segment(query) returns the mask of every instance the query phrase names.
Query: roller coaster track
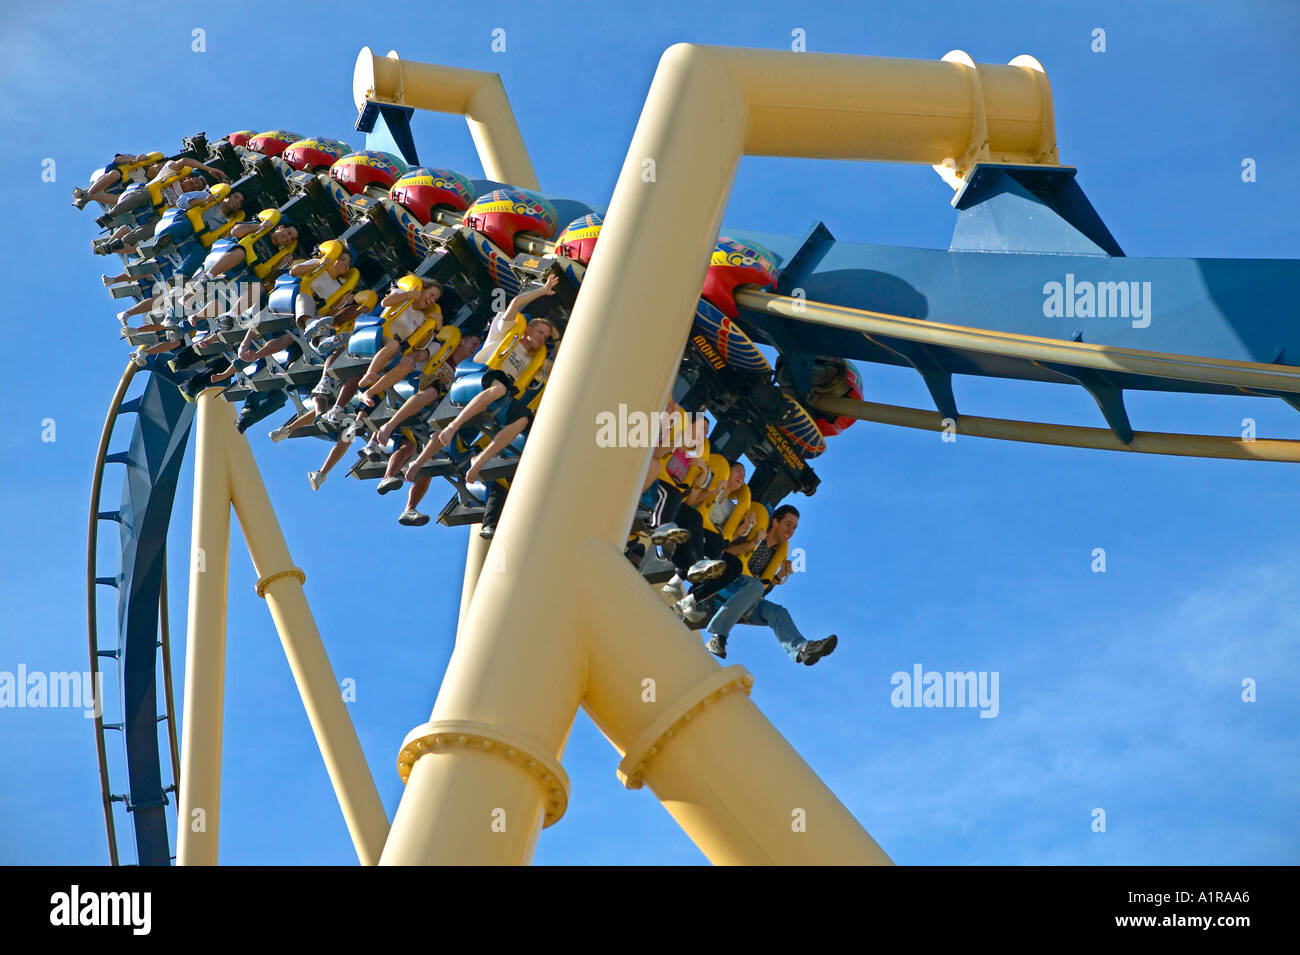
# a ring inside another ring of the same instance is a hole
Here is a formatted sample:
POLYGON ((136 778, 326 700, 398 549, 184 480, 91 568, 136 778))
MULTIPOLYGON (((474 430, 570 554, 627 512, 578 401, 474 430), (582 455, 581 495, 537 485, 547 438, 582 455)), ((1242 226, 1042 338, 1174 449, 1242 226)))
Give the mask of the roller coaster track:
MULTIPOLYGON (((861 333, 874 343, 896 338, 944 349, 980 352, 1020 360, 1037 367, 1068 367, 1175 382, 1192 392, 1200 386, 1252 395, 1292 396, 1300 393, 1300 367, 1169 354, 966 327, 753 291, 738 291, 735 299, 742 307, 784 319, 861 333)), ((1244 439, 1213 435, 1134 432, 1128 440, 1109 429, 963 415, 954 423, 963 434, 1006 440, 1095 449, 1184 456, 1300 463, 1300 441, 1275 439, 1244 439)), ((815 409, 830 415, 927 430, 944 430, 946 418, 939 412, 836 397, 818 399, 815 409)))
POLYGON ((110 403, 94 461, 87 538, 87 611, 90 666, 95 693, 101 694, 101 657, 117 662, 122 722, 105 723, 103 699, 96 699, 94 726, 102 802, 111 865, 121 864, 123 853, 114 817, 114 803, 124 803, 133 821, 135 858, 139 864, 166 865, 170 860, 165 810, 168 792, 175 793, 179 761, 172 680, 165 544, 176 480, 193 414, 170 385, 153 375, 139 398, 124 400, 138 367, 128 362, 110 403), (120 524, 121 562, 115 575, 97 574, 99 523, 108 520, 120 524), (119 619, 116 637, 107 648, 100 637, 97 587, 112 586, 119 593, 119 619), (126 792, 113 793, 106 733, 109 729, 122 733, 128 780, 126 792), (106 464, 126 464, 121 507, 116 511, 100 511, 106 464), (108 453, 119 417, 131 413, 138 415, 128 451, 108 453), (163 787, 156 724, 166 723, 172 783, 163 787), (163 713, 156 714, 157 665, 154 650, 161 650, 164 702, 163 713))

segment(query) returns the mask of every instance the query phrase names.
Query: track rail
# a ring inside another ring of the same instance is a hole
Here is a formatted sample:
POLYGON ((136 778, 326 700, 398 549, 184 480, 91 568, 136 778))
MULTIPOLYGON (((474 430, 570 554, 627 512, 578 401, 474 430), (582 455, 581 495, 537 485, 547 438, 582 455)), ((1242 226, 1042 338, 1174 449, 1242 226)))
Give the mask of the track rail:
MULTIPOLYGON (((87 538, 87 613, 89 654, 93 693, 100 694, 100 657, 108 657, 122 665, 120 636, 112 649, 101 649, 99 638, 99 618, 97 606, 97 587, 101 585, 120 587, 121 576, 104 577, 98 575, 96 566, 100 521, 116 518, 101 511, 104 474, 107 463, 125 463, 126 455, 110 455, 108 451, 117 421, 123 413, 125 395, 138 369, 134 363, 128 362, 109 405, 93 464, 87 538)), ((94 700, 94 728, 101 795, 111 866, 122 865, 113 807, 113 802, 128 802, 129 795, 113 793, 108 758, 105 731, 112 727, 125 733, 125 723, 114 726, 105 723, 103 717, 103 699, 94 700)), ((165 709, 161 719, 166 721, 173 781, 178 779, 179 758, 175 725, 174 695, 171 674, 170 633, 167 593, 166 556, 162 556, 161 583, 158 599, 159 627, 165 709)), ((169 789, 176 791, 175 782, 169 789)))
POLYGON ((942 323, 765 293, 740 290, 735 295, 738 305, 789 320, 861 333, 869 338, 879 336, 938 346, 1022 359, 1031 362, 1050 362, 1098 371, 1131 374, 1242 389, 1300 394, 1300 367, 1180 355, 1039 337, 942 323))

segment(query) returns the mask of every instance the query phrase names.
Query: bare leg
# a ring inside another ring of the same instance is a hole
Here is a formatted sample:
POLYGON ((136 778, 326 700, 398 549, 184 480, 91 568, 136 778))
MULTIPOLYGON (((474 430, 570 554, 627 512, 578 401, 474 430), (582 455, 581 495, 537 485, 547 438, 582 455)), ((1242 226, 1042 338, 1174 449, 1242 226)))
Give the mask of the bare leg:
POLYGON ((313 423, 319 414, 315 408, 309 408, 282 427, 286 433, 313 423))
POLYGON ((408 491, 407 508, 411 510, 415 509, 426 494, 431 482, 431 477, 425 476, 421 476, 413 481, 408 491))
POLYGON ((364 388, 372 385, 378 378, 382 369, 398 351, 400 347, 396 341, 388 341, 378 350, 361 379, 360 383, 364 388))
POLYGON ((208 274, 213 277, 217 277, 234 268, 245 263, 246 259, 246 252, 242 247, 238 247, 222 254, 212 268, 208 270, 208 274))
POLYGON ((405 357, 392 369, 384 374, 361 394, 361 400, 369 406, 375 403, 379 395, 414 370, 415 362, 409 357, 405 357))
POLYGON ((250 330, 240 347, 238 355, 241 360, 248 362, 255 361, 281 350, 291 344, 293 340, 292 336, 286 333, 275 338, 256 350, 251 349, 251 341, 256 338, 256 332, 250 330))
POLYGON ((355 395, 359 385, 356 378, 342 383, 338 397, 333 405, 341 410, 345 409, 351 398, 355 395))
POLYGON ((416 448, 412 442, 404 441, 390 457, 386 467, 384 477, 388 478, 401 476, 403 464, 414 455, 416 448))
POLYGON ((147 299, 130 307, 119 314, 119 318, 125 319, 150 312, 156 308, 160 311, 167 306, 165 296, 160 295, 152 299, 147 299))
POLYGON ((106 191, 121 181, 121 173, 115 167, 99 177, 86 189, 74 188, 74 198, 82 202, 93 200, 103 202, 112 206, 118 197, 106 191))
POLYGON ((442 430, 437 437, 443 447, 450 446, 456 434, 463 425, 505 394, 505 386, 499 382, 494 382, 490 387, 481 392, 472 399, 450 424, 442 430))
POLYGON ((411 460, 407 467, 407 477, 415 473, 436 454, 441 450, 443 446, 437 435, 433 435, 417 456, 411 460))
POLYGON ((398 425, 432 403, 437 396, 439 390, 435 388, 427 388, 408 398, 393 416, 389 418, 377 433, 376 442, 382 444, 390 440, 398 425))
POLYGON ((351 440, 339 440, 331 449, 321 469, 321 473, 327 475, 332 469, 342 458, 350 446, 352 442, 351 440))
POLYGON ((144 354, 149 355, 157 354, 171 351, 180 348, 183 343, 179 341, 170 341, 170 340, 145 348, 144 354))
POLYGON ((473 458, 471 465, 465 475, 467 483, 473 483, 478 480, 481 467, 489 461, 512 441, 521 434, 528 424, 528 418, 519 418, 498 432, 486 448, 473 458))

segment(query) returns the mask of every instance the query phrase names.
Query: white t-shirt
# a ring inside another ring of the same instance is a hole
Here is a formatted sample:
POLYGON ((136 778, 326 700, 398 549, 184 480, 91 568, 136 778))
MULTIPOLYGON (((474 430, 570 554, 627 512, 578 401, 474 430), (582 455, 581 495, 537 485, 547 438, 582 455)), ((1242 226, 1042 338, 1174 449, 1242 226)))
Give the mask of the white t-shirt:
MULTIPOLYGON (((157 175, 148 184, 153 185, 179 173, 184 173, 188 169, 178 160, 172 160, 164 164, 157 175)), ((180 184, 180 179, 161 188, 160 192, 166 205, 175 205, 184 192, 180 184)))
POLYGON ((517 382, 532 360, 532 355, 522 344, 516 343, 501 363, 501 370, 513 380, 517 382))
POLYGON ((716 528, 720 531, 733 514, 739 503, 728 497, 722 497, 716 500, 709 513, 710 520, 716 528))
MULTIPOLYGON (((514 319, 506 319, 506 311, 501 311, 495 316, 484 339, 484 344, 473 358, 474 363, 487 364, 514 328, 514 319)), ((533 354, 517 342, 501 363, 501 370, 513 380, 517 380, 531 362, 533 354)))
POLYGON ((422 325, 426 319, 426 313, 410 305, 394 317, 389 329, 389 335, 404 341, 410 337, 416 329, 422 325))
POLYGON ((323 271, 310 282, 310 293, 321 302, 325 301, 342 287, 342 281, 329 275, 328 272, 323 271))
POLYGON ((160 192, 164 205, 171 206, 176 204, 185 192, 180 180, 162 186, 160 192))

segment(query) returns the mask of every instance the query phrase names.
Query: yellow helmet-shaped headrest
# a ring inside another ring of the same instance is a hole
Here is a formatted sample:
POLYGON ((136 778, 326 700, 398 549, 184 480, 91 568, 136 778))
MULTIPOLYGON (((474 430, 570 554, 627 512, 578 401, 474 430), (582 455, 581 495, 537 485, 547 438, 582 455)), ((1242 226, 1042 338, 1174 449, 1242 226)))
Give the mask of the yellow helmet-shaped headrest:
POLYGON ((346 250, 344 244, 335 238, 321 243, 319 247, 319 258, 326 264, 331 264, 337 261, 346 250))

